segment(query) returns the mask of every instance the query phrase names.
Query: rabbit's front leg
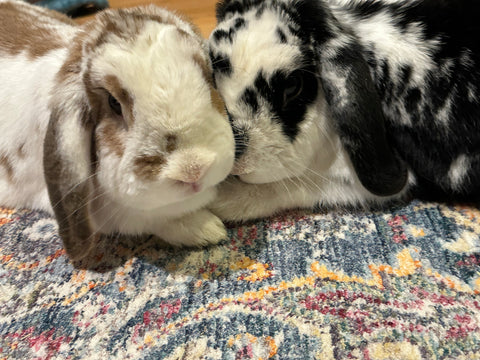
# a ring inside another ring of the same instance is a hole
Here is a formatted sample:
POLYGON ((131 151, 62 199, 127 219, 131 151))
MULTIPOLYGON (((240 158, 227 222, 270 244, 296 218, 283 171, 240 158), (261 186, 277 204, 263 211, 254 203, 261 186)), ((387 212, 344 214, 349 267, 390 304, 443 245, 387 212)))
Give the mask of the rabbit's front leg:
POLYGON ((313 197, 309 188, 304 186, 300 183, 288 181, 260 184, 252 184, 246 183, 234 177, 230 177, 218 186, 218 191, 217 196, 213 202, 207 206, 210 210, 223 220, 228 221, 237 221, 248 220, 266 217, 273 215, 283 210, 298 207, 310 207, 315 205, 319 201, 313 197))
POLYGON ((169 243, 175 246, 205 246, 211 244, 215 244, 227 238, 227 232, 222 220, 207 209, 201 209, 196 211, 175 219, 170 219, 166 222, 159 224, 158 228, 154 230, 154 234, 169 243))

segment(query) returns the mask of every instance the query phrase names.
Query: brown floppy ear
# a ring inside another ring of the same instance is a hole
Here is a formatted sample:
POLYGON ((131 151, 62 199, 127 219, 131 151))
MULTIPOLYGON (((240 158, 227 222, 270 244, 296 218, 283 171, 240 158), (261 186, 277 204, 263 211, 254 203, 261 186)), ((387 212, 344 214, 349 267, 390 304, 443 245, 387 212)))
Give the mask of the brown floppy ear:
POLYGON ((396 154, 390 145, 385 126, 385 120, 380 99, 373 82, 368 65, 362 56, 360 45, 350 43, 341 48, 329 49, 327 44, 323 45, 320 55, 321 80, 331 116, 342 143, 350 158, 353 166, 360 181, 367 190, 376 195, 387 196, 399 193, 406 186, 408 175, 406 165, 396 154))
POLYGON ((89 208, 88 203, 91 192, 92 158, 92 137, 93 125, 89 119, 87 103, 75 97, 53 107, 44 143, 44 173, 50 199, 59 227, 59 234, 62 239, 66 252, 71 260, 79 260, 88 255, 94 243, 95 236, 89 216, 89 208))

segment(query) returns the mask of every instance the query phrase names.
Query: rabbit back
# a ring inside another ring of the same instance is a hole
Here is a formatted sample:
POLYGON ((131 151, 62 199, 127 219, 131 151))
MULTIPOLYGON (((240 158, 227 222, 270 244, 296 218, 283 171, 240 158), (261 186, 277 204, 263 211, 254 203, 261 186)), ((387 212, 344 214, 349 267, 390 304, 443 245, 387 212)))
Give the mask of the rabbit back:
POLYGON ((48 104, 54 76, 64 61, 69 36, 75 31, 73 23, 68 17, 46 9, 14 1, 0 1, 0 81, 2 85, 0 89, 0 170, 0 204, 13 207, 28 207, 51 211, 51 207, 43 175, 43 140, 49 119, 48 104))
POLYGON ((372 76, 381 99, 386 119, 387 131, 395 148, 413 171, 423 193, 428 192, 435 196, 448 194, 457 198, 479 196, 480 192, 477 185, 480 180, 480 95, 478 87, 480 80, 480 47, 478 39, 480 25, 477 19, 480 14, 480 3, 471 0, 451 1, 424 0, 404 3, 392 3, 372 1, 348 5, 344 10, 349 22, 355 22, 353 28, 365 50, 364 55, 372 71, 372 76))

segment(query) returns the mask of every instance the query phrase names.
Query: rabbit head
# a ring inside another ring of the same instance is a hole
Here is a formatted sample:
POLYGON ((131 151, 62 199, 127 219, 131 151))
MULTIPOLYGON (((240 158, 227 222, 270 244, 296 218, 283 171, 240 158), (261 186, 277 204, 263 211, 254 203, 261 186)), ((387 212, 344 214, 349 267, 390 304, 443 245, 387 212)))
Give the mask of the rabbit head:
POLYGON ((379 97, 376 92, 366 61, 361 57, 361 46, 350 32, 339 24, 325 2, 316 0, 264 0, 224 0, 217 5, 218 25, 209 38, 211 60, 214 70, 214 82, 225 103, 236 140, 236 162, 233 173, 248 183, 267 183, 300 176, 309 171, 322 172, 328 169, 343 150, 347 154, 353 174, 367 190, 376 195, 386 196, 399 193, 407 182, 407 169, 390 147, 385 130, 384 118, 379 97))
POLYGON ((52 205, 59 223, 59 231, 69 254, 86 253, 77 249, 90 246, 84 242, 92 237, 92 220, 96 215, 89 205, 98 197, 107 197, 112 202, 141 213, 185 201, 213 187, 227 176, 233 164, 234 145, 230 127, 221 107, 215 105, 215 93, 211 85, 211 70, 204 42, 198 32, 189 24, 174 14, 158 7, 151 6, 131 9, 108 10, 98 14, 95 19, 83 25, 71 43, 66 60, 57 75, 51 102, 51 116, 44 144, 45 176, 52 205))

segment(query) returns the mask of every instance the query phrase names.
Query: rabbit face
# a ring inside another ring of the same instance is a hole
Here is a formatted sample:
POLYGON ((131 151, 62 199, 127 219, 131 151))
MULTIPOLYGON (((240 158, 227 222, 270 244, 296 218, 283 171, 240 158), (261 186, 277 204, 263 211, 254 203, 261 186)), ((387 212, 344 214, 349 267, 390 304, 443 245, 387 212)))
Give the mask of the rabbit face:
POLYGON ((316 170, 320 167, 326 167, 333 160, 334 142, 332 132, 325 120, 326 108, 318 81, 317 68, 318 60, 309 43, 309 39, 302 38, 298 25, 291 20, 286 12, 278 12, 266 5, 241 14, 237 13, 220 23, 210 38, 210 55, 214 70, 215 83, 225 102, 236 140, 236 161, 233 172, 246 182, 257 183, 270 182, 301 175, 315 164, 316 170))
POLYGON ((364 50, 349 27, 345 27, 337 20, 326 2, 311 0, 294 1, 268 0, 263 2, 246 0, 224 0, 217 8, 218 25, 210 37, 210 53, 216 85, 225 101, 237 143, 237 159, 234 171, 244 182, 265 183, 315 174, 319 177, 342 184, 354 184, 359 183, 373 195, 388 196, 399 193, 405 186, 408 176, 406 167, 398 157, 388 140, 381 100, 376 90, 369 66, 362 54, 364 50), (346 176, 338 177, 339 172, 346 176))
POLYGON ((84 78, 90 104, 96 114, 95 146, 96 150, 96 172, 100 187, 114 199, 133 208, 148 209, 181 201, 215 185, 228 175, 233 162, 233 142, 231 130, 224 116, 212 106, 211 92, 208 80, 210 77, 208 63, 198 39, 172 25, 150 23, 134 38, 121 38, 111 34, 107 36, 105 46, 97 47, 88 63, 84 78))

